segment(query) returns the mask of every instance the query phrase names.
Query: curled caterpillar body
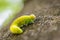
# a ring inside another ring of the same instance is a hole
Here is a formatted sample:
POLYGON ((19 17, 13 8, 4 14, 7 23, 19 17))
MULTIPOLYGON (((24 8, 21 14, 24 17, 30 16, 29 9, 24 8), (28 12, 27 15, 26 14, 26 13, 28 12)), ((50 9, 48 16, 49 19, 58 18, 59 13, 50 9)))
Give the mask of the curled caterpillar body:
POLYGON ((30 15, 26 15, 19 17, 13 21, 12 25, 11 23, 10 29, 11 33, 15 34, 19 34, 24 32, 23 31, 20 27, 24 27, 21 25, 26 25, 30 23, 34 22, 34 21, 36 17, 36 16, 32 14, 30 15))

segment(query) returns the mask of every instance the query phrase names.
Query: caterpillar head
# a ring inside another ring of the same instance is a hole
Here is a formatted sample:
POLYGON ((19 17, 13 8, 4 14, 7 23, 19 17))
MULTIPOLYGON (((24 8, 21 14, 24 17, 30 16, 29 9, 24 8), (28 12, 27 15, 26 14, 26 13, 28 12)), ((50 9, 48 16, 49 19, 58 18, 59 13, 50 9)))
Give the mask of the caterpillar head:
POLYGON ((30 15, 30 16, 32 20, 36 19, 36 16, 33 14, 30 15))
POLYGON ((10 28, 11 33, 16 34, 24 33, 23 32, 23 30, 16 26, 17 25, 12 25, 10 28))

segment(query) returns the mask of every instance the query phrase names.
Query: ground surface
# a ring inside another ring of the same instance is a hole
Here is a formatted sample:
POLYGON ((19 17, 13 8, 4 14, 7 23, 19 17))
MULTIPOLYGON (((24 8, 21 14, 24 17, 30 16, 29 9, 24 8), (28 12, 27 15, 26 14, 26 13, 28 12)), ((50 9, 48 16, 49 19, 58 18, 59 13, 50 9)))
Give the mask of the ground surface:
POLYGON ((60 40, 60 0, 29 0, 31 1, 27 1, 27 4, 26 2, 23 10, 21 10, 23 11, 18 14, 17 15, 6 27, 2 28, 2 30, 0 32, 0 40, 60 40), (11 32, 10 34, 9 27, 10 25, 13 20, 18 17, 22 15, 28 14, 32 14, 32 13, 36 15, 37 17, 37 19, 35 23, 31 25, 28 26, 23 34, 17 35, 13 35, 11 32))

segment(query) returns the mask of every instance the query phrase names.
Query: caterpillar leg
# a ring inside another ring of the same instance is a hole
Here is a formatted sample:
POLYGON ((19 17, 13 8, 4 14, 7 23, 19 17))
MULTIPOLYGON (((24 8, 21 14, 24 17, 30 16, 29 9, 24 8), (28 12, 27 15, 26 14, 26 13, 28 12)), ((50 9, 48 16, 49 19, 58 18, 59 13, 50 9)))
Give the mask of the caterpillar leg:
POLYGON ((30 22, 30 23, 27 24, 29 25, 34 24, 34 22, 30 22))

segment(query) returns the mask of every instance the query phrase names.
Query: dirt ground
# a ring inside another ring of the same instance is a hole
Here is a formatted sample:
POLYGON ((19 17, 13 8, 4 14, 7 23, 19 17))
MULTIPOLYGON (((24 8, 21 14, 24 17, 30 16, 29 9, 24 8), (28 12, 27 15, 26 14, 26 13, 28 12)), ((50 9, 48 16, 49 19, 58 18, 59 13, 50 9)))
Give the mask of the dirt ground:
POLYGON ((13 19, 12 20, 8 25, 0 30, 0 40, 60 40, 60 0, 27 0, 27 2, 25 2, 25 5, 22 11, 18 14, 17 14, 15 18, 13 19), (27 27, 26 28, 26 29, 23 34, 17 35, 13 35, 15 34, 10 33, 9 28, 10 25, 14 19, 22 15, 26 15, 24 14, 35 14, 37 18, 36 22, 34 24, 30 25, 27 27))

